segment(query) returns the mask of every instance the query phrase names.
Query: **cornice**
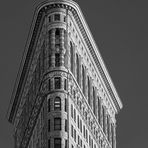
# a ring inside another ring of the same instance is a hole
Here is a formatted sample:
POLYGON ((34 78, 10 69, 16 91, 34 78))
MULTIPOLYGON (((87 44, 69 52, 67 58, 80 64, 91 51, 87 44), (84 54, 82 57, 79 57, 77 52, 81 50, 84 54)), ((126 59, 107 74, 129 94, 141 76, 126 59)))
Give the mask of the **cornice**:
POLYGON ((38 5, 35 11, 31 27, 29 33, 23 56, 18 74, 12 95, 9 107, 7 116, 9 121, 13 122, 14 115, 16 108, 19 103, 19 101, 20 93, 25 82, 24 81, 29 69, 29 64, 31 60, 31 56, 33 52, 34 47, 38 32, 40 25, 41 20, 47 11, 52 8, 63 8, 67 9, 72 12, 73 16, 74 17, 87 45, 94 60, 102 77, 109 92, 116 106, 118 112, 122 107, 122 103, 113 84, 113 83, 106 68, 100 53, 99 53, 98 49, 94 40, 87 24, 81 11, 79 7, 76 3, 71 0, 52 0, 50 1, 46 1, 38 5))

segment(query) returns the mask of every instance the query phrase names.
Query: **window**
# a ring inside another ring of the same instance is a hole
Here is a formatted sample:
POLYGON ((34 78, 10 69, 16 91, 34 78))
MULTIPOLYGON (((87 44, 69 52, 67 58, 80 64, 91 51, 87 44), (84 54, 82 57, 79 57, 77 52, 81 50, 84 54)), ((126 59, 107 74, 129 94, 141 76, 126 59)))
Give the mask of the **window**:
POLYGON ((50 112, 50 99, 48 99, 48 112, 50 112))
POLYGON ((77 125, 79 129, 79 115, 77 115, 77 125))
POLYGON ((82 134, 82 120, 80 118, 80 130, 82 134))
POLYGON ((60 89, 61 87, 61 78, 59 77, 55 77, 54 80, 55 85, 55 89, 60 89))
POLYGON ((71 116, 73 119, 73 105, 71 103, 71 116))
POLYGON ((60 55, 61 54, 57 53, 55 55, 55 67, 59 67, 60 65, 60 55))
POLYGON ((90 82, 89 77, 87 77, 88 89, 88 102, 90 106, 91 104, 90 91, 90 82))
POLYGON ((54 130, 61 130, 61 118, 54 118, 54 130))
POLYGON ((79 58, 77 54, 76 56, 76 72, 77 76, 76 76, 78 84, 79 84, 79 58))
POLYGON ((76 130, 74 128, 74 140, 76 143, 76 130))
POLYGON ((51 16, 48 17, 49 22, 51 22, 51 16))
POLYGON ((50 132, 50 118, 48 121, 48 132, 50 132))
POLYGON ((76 110, 74 108, 74 120, 76 123, 76 110))
POLYGON ((73 125, 71 125, 71 137, 74 137, 73 129, 73 125))
POLYGON ((67 133, 67 119, 65 119, 65 130, 67 133))
POLYGON ((50 148, 50 139, 48 139, 48 148, 50 148))
POLYGON ((66 22, 66 16, 64 16, 64 22, 66 22))
POLYGON ((60 111, 61 109, 61 98, 60 97, 56 97, 54 100, 54 110, 56 111, 60 111))
POLYGON ((60 14, 55 14, 54 17, 55 22, 56 21, 60 21, 60 14))
POLYGON ((54 148, 61 148, 61 138, 55 138, 54 141, 54 148))
POLYGON ((49 87, 48 89, 50 92, 51 88, 51 80, 49 79, 48 83, 49 81, 49 87))
POLYGON ((86 128, 86 140, 88 144, 88 132, 86 128))
POLYGON ((69 147, 68 146, 68 143, 66 139, 65 141, 65 148, 69 147))
POLYGON ((51 63, 51 55, 49 55, 49 57, 48 62, 50 68, 52 64, 51 63))
POLYGON ((67 90, 67 81, 68 80, 64 79, 64 90, 67 90))
POLYGON ((70 58, 71 62, 70 60, 71 64, 71 71, 73 74, 73 66, 74 62, 73 55, 73 46, 71 41, 70 43, 70 58))
POLYGON ((67 112, 67 99, 65 97, 65 112, 67 112))
POLYGON ((98 122, 101 123, 100 120, 101 122, 101 115, 100 117, 101 110, 100 112, 101 107, 100 104, 100 100, 98 96, 98 122))
POLYGON ((85 139, 85 126, 83 124, 83 136, 85 139))
POLYGON ((96 109, 95 105, 96 103, 95 92, 95 88, 93 86, 93 112, 96 116, 96 109))
POLYGON ((83 91, 84 96, 85 94, 85 70, 83 65, 82 68, 82 81, 83 91))

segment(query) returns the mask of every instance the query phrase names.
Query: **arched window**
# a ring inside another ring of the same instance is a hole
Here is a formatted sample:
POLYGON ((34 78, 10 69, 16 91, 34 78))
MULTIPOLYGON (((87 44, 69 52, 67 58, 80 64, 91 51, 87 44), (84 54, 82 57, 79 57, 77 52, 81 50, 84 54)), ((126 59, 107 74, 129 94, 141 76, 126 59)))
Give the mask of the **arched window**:
POLYGON ((70 60, 71 64, 70 62, 71 66, 71 71, 73 74, 73 66, 74 62, 73 55, 73 46, 71 41, 70 43, 70 60))
POLYGON ((61 109, 61 98, 60 97, 56 97, 54 100, 54 110, 56 111, 60 111, 61 109))
POLYGON ((79 58, 77 53, 76 58, 76 76, 78 84, 79 84, 79 58))
POLYGON ((95 88, 93 86, 93 111, 96 116, 96 109, 95 105, 96 103, 95 92, 95 88))
POLYGON ((82 81, 83 93, 85 96, 85 70, 83 65, 82 67, 82 81))
POLYGON ((88 101, 89 105, 91 105, 91 101, 90 98, 91 100, 90 95, 90 82, 89 77, 87 77, 88 89, 88 101))

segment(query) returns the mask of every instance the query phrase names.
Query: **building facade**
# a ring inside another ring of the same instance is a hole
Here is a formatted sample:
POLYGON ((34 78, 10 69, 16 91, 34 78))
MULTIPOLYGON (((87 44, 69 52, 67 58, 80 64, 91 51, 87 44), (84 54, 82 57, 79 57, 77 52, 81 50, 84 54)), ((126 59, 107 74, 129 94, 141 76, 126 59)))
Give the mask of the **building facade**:
POLYGON ((17 78, 11 100, 8 112, 8 121, 14 125, 14 132, 13 134, 15 143, 14 148, 116 148, 116 120, 115 116, 122 107, 122 103, 117 93, 93 38, 87 24, 79 7, 73 0, 50 0, 40 4, 35 11, 34 17, 30 31, 22 61, 17 78))

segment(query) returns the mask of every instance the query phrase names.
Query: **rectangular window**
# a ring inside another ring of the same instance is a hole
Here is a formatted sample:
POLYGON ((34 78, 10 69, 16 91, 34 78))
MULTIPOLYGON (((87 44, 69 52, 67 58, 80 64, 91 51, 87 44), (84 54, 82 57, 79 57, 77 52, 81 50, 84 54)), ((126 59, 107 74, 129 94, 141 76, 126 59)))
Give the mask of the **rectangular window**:
POLYGON ((83 136, 85 139, 85 126, 83 124, 83 136))
POLYGON ((54 17, 55 22, 56 21, 60 21, 60 14, 55 14, 54 17))
POLYGON ((54 130, 61 130, 61 118, 54 118, 54 130))
POLYGON ((60 55, 61 54, 57 53, 55 55, 55 67, 59 67, 60 65, 60 55))
POLYGON ((66 139, 65 142, 65 148, 68 148, 68 143, 66 139))
POLYGON ((67 133, 67 119, 65 119, 65 130, 67 133))
POLYGON ((74 108, 74 120, 76 123, 76 110, 74 108))
POLYGON ((74 128, 74 140, 76 143, 76 130, 74 128))
POLYGON ((71 116, 73 119, 73 105, 71 103, 71 116))
POLYGON ((73 125, 71 125, 71 137, 74 137, 73 132, 73 125))
POLYGON ((64 90, 67 90, 67 79, 64 79, 64 90))
POLYGON ((48 132, 50 132, 50 118, 48 121, 48 132))
POLYGON ((48 112, 50 112, 50 99, 48 99, 48 112))
POLYGON ((61 87, 61 78, 59 77, 55 77, 54 80, 55 85, 55 89, 60 89, 61 87))
POLYGON ((48 17, 49 23, 51 22, 51 16, 48 17))
POLYGON ((79 129, 79 115, 77 115, 77 125, 79 129))
POLYGON ((48 148, 50 148, 50 139, 48 139, 48 148))
POLYGON ((54 148, 61 148, 61 138, 55 138, 54 141, 54 148))
POLYGON ((51 88, 51 83, 50 78, 48 82, 50 84, 48 86, 50 87, 48 88, 50 92, 51 88))
POLYGON ((65 112, 67 112, 67 99, 65 97, 65 112))

